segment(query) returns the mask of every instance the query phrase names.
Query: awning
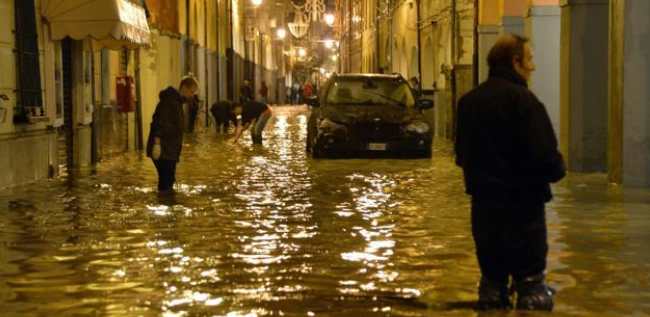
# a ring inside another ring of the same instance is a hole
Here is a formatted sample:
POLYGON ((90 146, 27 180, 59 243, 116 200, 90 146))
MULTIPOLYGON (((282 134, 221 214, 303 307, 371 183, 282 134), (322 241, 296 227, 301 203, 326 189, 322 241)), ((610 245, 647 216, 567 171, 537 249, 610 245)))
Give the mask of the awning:
POLYGON ((128 0, 41 0, 41 15, 46 19, 50 26, 51 38, 56 41, 69 37, 76 40, 92 38, 107 46, 137 46, 148 45, 150 38, 150 33, 144 8, 133 3, 128 0))

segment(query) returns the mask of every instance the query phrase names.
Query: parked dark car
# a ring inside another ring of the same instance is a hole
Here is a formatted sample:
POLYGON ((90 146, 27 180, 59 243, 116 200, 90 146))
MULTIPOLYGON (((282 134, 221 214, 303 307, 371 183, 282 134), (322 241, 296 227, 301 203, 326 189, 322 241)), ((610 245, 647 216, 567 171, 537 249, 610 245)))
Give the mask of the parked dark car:
POLYGON ((407 81, 399 75, 367 74, 342 74, 333 76, 323 87, 319 97, 308 100, 312 110, 308 122, 306 148, 314 158, 331 157, 350 157, 371 154, 382 154, 400 156, 432 157, 433 126, 425 119, 422 111, 433 107, 433 102, 425 99, 416 100, 407 81))

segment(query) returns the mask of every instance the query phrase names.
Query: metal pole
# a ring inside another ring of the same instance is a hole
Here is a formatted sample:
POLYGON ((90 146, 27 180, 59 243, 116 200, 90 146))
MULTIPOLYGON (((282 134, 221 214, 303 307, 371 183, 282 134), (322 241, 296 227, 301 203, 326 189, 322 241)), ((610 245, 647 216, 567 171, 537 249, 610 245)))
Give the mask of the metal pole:
POLYGON ((479 83, 479 56, 478 52, 479 48, 479 35, 478 31, 479 23, 479 15, 480 11, 479 4, 479 0, 474 0, 474 39, 473 43, 474 47, 473 56, 473 87, 477 87, 479 83))
POLYGON ((205 11, 204 20, 204 43, 205 47, 204 62, 204 69, 205 69, 204 73, 205 77, 205 94, 204 98, 205 100, 204 105, 205 111, 205 127, 209 127, 209 112, 208 108, 209 100, 209 70, 207 66, 208 65, 209 55, 208 30, 208 16, 210 13, 207 9, 208 5, 207 4, 207 0, 204 0, 204 13, 205 11))
POLYGON ((141 73, 141 69, 140 65, 141 61, 140 48, 136 48, 134 53, 135 63, 135 69, 136 91, 136 125, 137 143, 137 147, 138 151, 142 151, 144 149, 143 142, 143 129, 142 116, 143 118, 142 109, 142 100, 141 73))
POLYGON ((216 84, 216 103, 221 99, 220 92, 220 81, 221 77, 220 72, 221 74, 220 63, 220 24, 221 20, 219 17, 220 12, 219 7, 220 0, 217 0, 216 3, 215 21, 216 29, 215 31, 216 35, 216 84))
POLYGON ((417 19, 416 23, 417 33, 417 49, 418 55, 417 53, 418 62, 417 60, 418 70, 418 87, 414 87, 421 93, 422 89, 422 67, 421 58, 422 54, 421 49, 421 30, 420 26, 421 16, 421 10, 420 6, 421 2, 420 0, 416 0, 416 15, 417 19))
POLYGON ((348 38, 348 67, 347 72, 349 73, 351 72, 352 64, 352 46, 351 48, 352 41, 352 0, 348 0, 348 30, 347 34, 348 38))
POLYGON ((186 0, 186 5, 185 9, 186 17, 186 36, 185 49, 186 53, 185 64, 185 75, 189 72, 191 68, 190 61, 191 60, 190 55, 190 21, 191 14, 190 13, 190 0, 186 0))
MULTIPOLYGON (((376 46, 375 53, 375 57, 376 55, 375 61, 375 65, 373 65, 375 69, 376 70, 373 71, 378 72, 380 67, 380 37, 380 32, 379 23, 380 21, 379 14, 376 14, 375 21, 375 48, 376 46)), ((383 0, 378 0, 381 1, 383 0)))
POLYGON ((456 118, 457 90, 456 75, 457 67, 456 63, 457 59, 457 37, 458 35, 457 30, 457 0, 452 0, 452 15, 451 19, 452 23, 452 39, 451 46, 452 44, 451 73, 451 99, 452 103, 451 106, 452 110, 451 129, 450 134, 452 140, 455 140, 456 132, 456 118))

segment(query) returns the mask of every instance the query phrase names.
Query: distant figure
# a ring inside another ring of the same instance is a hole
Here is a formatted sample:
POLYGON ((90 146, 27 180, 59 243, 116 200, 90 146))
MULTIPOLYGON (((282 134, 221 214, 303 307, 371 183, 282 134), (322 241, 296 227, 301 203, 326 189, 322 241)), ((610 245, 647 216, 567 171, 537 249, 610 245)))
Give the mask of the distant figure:
POLYGON ((535 68, 532 51, 527 39, 516 35, 505 35, 498 40, 488 55, 489 79, 461 98, 459 102, 455 148, 457 165, 463 169, 466 191, 471 197, 471 224, 481 276, 478 294, 478 309, 503 309, 512 307, 509 296, 509 281, 512 277, 512 286, 517 295, 516 308, 524 310, 553 310, 553 291, 545 282, 546 259, 548 250, 545 214, 545 204, 553 198, 549 184, 556 182, 565 177, 565 167, 550 120, 544 106, 528 88, 526 84, 535 68))
POLYGON ((158 191, 161 193, 167 193, 172 192, 175 181, 176 166, 181 154, 184 128, 184 120, 183 103, 187 100, 193 100, 199 87, 197 81, 191 77, 186 77, 181 82, 178 90, 172 87, 169 87, 159 93, 160 101, 156 107, 151 123, 146 152, 148 157, 152 158, 154 164, 157 170, 159 178, 158 185, 158 191))
POLYGON ((410 83, 413 91, 416 97, 416 98, 421 96, 421 86, 418 78, 414 76, 410 79, 410 83))
POLYGON ((299 104, 300 102, 300 85, 296 82, 294 82, 292 86, 292 96, 293 104, 299 104))
POLYGON ((292 95, 292 88, 290 87, 286 87, 286 103, 291 104, 293 104, 292 95))
POLYGON ((261 99, 260 101, 263 103, 268 103, 268 93, 269 91, 268 86, 267 86, 265 81, 262 81, 261 86, 259 90, 259 92, 261 99))
POLYGON ((304 86, 303 89, 303 96, 304 100, 309 99, 313 94, 313 88, 312 84, 308 81, 307 81, 304 86))
POLYGON ((245 79, 240 88, 240 101, 241 103, 245 103, 254 99, 253 96, 253 91, 249 81, 245 79))
POLYGON ((233 110, 232 104, 229 101, 223 100, 213 104, 210 110, 213 116, 215 121, 216 129, 217 134, 226 134, 229 130, 231 123, 236 126, 236 117, 233 110))
POLYGON ((271 108, 266 104, 254 101, 251 101, 245 104, 236 104, 234 107, 234 112, 237 116, 241 115, 241 119, 238 121, 233 143, 237 143, 244 131, 250 127, 252 142, 256 145, 262 145, 262 134, 265 127, 272 114, 271 108))

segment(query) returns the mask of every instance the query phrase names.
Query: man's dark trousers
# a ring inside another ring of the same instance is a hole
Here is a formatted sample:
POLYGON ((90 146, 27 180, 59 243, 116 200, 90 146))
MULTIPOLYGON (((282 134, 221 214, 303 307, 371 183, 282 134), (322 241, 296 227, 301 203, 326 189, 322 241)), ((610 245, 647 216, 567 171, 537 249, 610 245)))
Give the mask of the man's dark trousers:
POLYGON ((153 160, 155 166, 158 172, 159 179, 158 186, 158 190, 162 192, 163 191, 168 191, 172 190, 175 182, 175 177, 177 161, 171 160, 153 160))
POLYGON ((472 205, 472 230, 475 243, 477 256, 482 275, 490 281, 501 284, 507 284, 510 275, 516 281, 544 272, 546 268, 546 257, 548 252, 546 223, 545 222, 545 203, 480 201, 473 198, 472 205))

